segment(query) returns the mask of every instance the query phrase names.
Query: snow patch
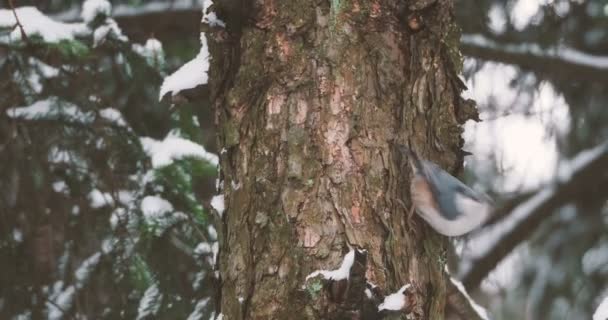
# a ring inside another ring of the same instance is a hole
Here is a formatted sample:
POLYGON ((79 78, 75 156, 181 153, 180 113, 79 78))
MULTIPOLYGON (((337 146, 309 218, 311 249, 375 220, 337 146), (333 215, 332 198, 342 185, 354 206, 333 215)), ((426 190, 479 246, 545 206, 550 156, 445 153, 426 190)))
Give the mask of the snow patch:
POLYGON ((90 202, 90 206, 95 209, 100 208, 106 206, 112 206, 114 205, 114 201, 110 193, 104 192, 102 192, 98 189, 93 189, 87 196, 90 202))
POLYGON ((63 193, 69 191, 68 187, 65 181, 61 180, 57 181, 55 181, 52 185, 53 190, 58 193, 63 193))
POLYGON ((599 305, 593 315, 593 320, 607 320, 608 318, 608 296, 603 299, 603 300, 599 305))
POLYGON ((351 249, 351 251, 347 253, 344 257, 341 265, 339 269, 333 270, 319 270, 315 271, 307 276, 306 281, 319 275, 323 276, 324 279, 331 280, 340 280, 349 278, 350 270, 354 262, 355 255, 355 251, 351 249))
POLYGON ((158 40, 154 38, 149 38, 144 45, 137 44, 133 44, 132 48, 134 52, 145 58, 148 64, 152 66, 156 66, 163 65, 165 60, 164 56, 164 52, 162 47, 162 43, 158 40))
POLYGON ((222 216, 225 209, 224 195, 222 194, 214 196, 211 200, 211 203, 210 203, 213 209, 217 211, 217 212, 220 217, 222 216))
POLYGON ((81 16, 85 23, 89 24, 99 15, 103 15, 109 18, 111 11, 112 7, 110 2, 106 0, 87 0, 82 4, 82 9, 81 16))
POLYGON ((219 251, 219 244, 216 240, 216 242, 213 242, 212 247, 211 247, 213 255, 212 258, 211 265, 215 266, 217 262, 217 259, 219 251))
POLYGON ((194 253, 198 255, 202 255, 207 254, 212 252, 211 245, 207 242, 202 242, 197 245, 198 246, 194 249, 194 253))
MULTIPOLYGON (((406 300, 405 291, 412 286, 409 284, 405 284, 407 285, 402 286, 398 291, 385 297, 384 301, 378 306, 378 311, 386 310, 393 311, 398 311, 403 309, 406 305, 406 300)), ((370 292, 370 298, 371 296, 371 290, 370 292)))
POLYGON ((12 234, 13 240, 18 243, 24 242, 23 241, 23 234, 21 230, 17 228, 15 228, 14 230, 13 228, 12 234))
POLYGON ((153 168, 157 168, 170 165, 176 160, 186 157, 196 157, 207 161, 216 167, 219 161, 217 155, 207 152, 204 147, 192 141, 182 138, 170 133, 161 141, 146 137, 141 137, 140 140, 144 150, 151 159, 153 168))
POLYGON ((127 125, 121 113, 121 112, 116 109, 112 108, 106 108, 99 111, 99 115, 106 120, 120 126, 125 126, 127 125))
POLYGON ((594 273, 602 273, 608 270, 608 245, 602 243, 590 249, 583 255, 582 260, 582 267, 583 271, 586 275, 590 275, 594 273))
POLYGON ((174 208, 170 202, 164 199, 159 196, 146 196, 141 203, 140 208, 146 219, 157 219, 165 214, 165 213, 172 212, 174 208))
POLYGON ((195 88, 195 87, 208 83, 209 55, 207 40, 205 34, 201 32, 201 47, 200 51, 196 57, 185 64, 172 74, 164 79, 160 89, 159 100, 161 100, 168 93, 176 94, 183 90, 195 88))
POLYGON ((211 225, 210 224, 207 228, 208 234, 212 241, 213 240, 217 240, 217 232, 215 228, 211 225))
POLYGON ((127 214, 125 209, 123 208, 116 208, 112 213, 110 217, 110 223, 112 230, 116 230, 116 228, 121 224, 119 223, 125 222, 127 218, 127 214))
POLYGON ((72 306, 76 290, 74 286, 69 286, 62 292, 58 293, 57 297, 53 299, 54 303, 47 302, 48 314, 48 320, 59 320, 63 319, 65 312, 69 312, 72 306))
POLYGON ((113 39, 124 42, 128 42, 128 38, 124 35, 116 22, 112 19, 107 19, 105 23, 96 28, 93 33, 93 47, 96 47, 103 43, 107 38, 113 39))
POLYGON ((196 291, 200 289, 202 287, 204 279, 206 275, 206 272, 204 271, 199 271, 201 272, 197 272, 194 279, 192 284, 192 288, 196 291))
POLYGON ((212 27, 220 27, 225 28, 226 26, 224 22, 222 20, 217 17, 216 13, 212 11, 208 13, 209 7, 213 4, 213 0, 204 0, 203 3, 203 13, 202 22, 207 24, 212 27))

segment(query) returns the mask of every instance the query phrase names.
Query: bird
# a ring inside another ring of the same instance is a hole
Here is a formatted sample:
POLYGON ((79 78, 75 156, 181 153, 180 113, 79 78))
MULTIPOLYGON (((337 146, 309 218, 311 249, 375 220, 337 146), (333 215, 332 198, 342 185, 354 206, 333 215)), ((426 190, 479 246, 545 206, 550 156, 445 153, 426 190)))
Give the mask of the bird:
POLYGON ((412 149, 399 144, 399 150, 406 155, 413 172, 413 176, 411 180, 410 191, 414 209, 434 230, 443 235, 453 237, 465 235, 488 221, 494 211, 494 201, 484 193, 476 191, 466 185, 431 161, 421 159, 412 149))

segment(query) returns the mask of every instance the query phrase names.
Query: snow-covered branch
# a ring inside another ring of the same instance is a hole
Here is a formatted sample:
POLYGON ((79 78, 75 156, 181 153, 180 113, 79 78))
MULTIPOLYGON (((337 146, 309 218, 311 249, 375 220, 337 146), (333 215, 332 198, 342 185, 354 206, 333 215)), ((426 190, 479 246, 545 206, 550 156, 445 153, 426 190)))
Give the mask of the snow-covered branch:
MULTIPOLYGON (((139 6, 135 6, 126 4, 117 4, 113 6, 112 15, 115 19, 134 17, 145 15, 172 12, 193 12, 200 13, 202 6, 200 1, 184 0, 177 0, 173 1, 153 1, 147 2, 139 6)), ((50 16, 55 19, 63 21, 74 21, 80 18, 81 12, 80 6, 75 6, 70 9, 50 16)))
POLYGON ((451 276, 448 282, 447 280, 448 292, 448 308, 462 319, 473 320, 490 320, 487 310, 475 302, 468 294, 462 283, 452 277, 451 276))
POLYGON ((608 181, 608 143, 604 143, 596 147, 582 152, 573 159, 563 164, 560 168, 557 181, 552 185, 546 187, 519 205, 501 222, 491 226, 492 239, 488 240, 475 257, 461 262, 461 278, 466 287, 470 289, 477 287, 490 271, 518 245, 530 236, 534 230, 558 208, 574 200, 579 199, 589 194, 589 190, 600 190, 600 192, 608 193, 605 186, 608 181), (604 188, 597 188, 604 184, 604 188))
POLYGON ((478 34, 466 34, 461 37, 461 49, 465 55, 478 58, 517 65, 523 68, 546 74, 562 77, 570 77, 603 80, 608 76, 608 56, 599 56, 588 54, 570 47, 564 46, 553 48, 543 48, 537 44, 533 43, 521 43, 517 44, 509 43, 501 43, 478 34))

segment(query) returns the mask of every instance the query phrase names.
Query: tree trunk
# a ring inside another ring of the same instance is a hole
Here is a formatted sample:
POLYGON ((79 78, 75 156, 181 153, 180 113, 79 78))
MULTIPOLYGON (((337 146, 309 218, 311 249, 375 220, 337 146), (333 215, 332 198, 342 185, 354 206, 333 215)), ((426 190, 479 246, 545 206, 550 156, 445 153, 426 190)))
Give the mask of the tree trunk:
POLYGON ((227 23, 227 29, 214 28, 207 33, 211 54, 210 84, 212 102, 215 107, 226 210, 223 214, 219 262, 221 290, 218 307, 226 319, 380 319, 387 314, 377 314, 377 297, 366 300, 365 281, 375 284, 387 295, 407 283, 412 284, 410 307, 396 316, 411 313, 415 319, 442 319, 446 300, 445 249, 447 242, 417 217, 408 220, 410 170, 393 146, 399 143, 414 146, 418 152, 455 174, 462 168, 462 123, 477 113, 459 97, 463 86, 457 76, 462 63, 458 49, 459 31, 453 22, 453 0, 370 0, 294 1, 260 0, 247 6, 235 0, 215 4, 215 10, 227 23), (366 249, 358 253, 347 284, 326 282, 322 288, 305 278, 317 269, 337 269, 350 248, 366 249))

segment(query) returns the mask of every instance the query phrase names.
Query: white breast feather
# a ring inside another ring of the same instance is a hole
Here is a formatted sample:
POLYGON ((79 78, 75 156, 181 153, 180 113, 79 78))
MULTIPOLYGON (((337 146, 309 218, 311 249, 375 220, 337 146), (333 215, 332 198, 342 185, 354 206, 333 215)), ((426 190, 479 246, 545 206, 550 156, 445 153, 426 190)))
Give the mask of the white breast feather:
POLYGON ((468 197, 461 195, 457 195, 455 199, 455 203, 459 211, 464 213, 454 220, 449 220, 443 217, 434 207, 425 205, 417 206, 417 211, 421 217, 427 221, 437 232, 447 236, 459 236, 467 233, 478 227, 486 221, 487 221, 491 211, 491 207, 487 204, 478 202, 468 197))

